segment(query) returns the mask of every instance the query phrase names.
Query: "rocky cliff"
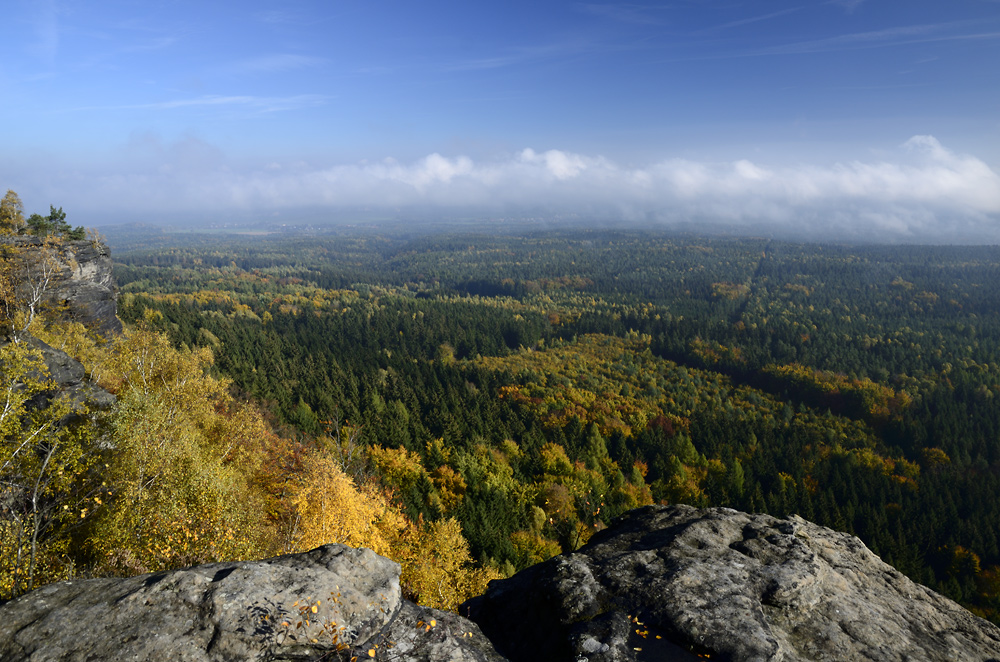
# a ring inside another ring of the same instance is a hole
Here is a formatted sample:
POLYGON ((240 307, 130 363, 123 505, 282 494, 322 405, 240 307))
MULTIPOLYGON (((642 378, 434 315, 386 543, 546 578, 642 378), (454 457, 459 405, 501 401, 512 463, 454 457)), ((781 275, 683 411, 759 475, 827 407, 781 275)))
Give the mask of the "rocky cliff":
POLYGON ((6 661, 161 660, 386 660, 499 662, 505 654, 509 660, 597 661, 714 659, 741 662, 793 662, 846 660, 1000 662, 1000 629, 908 579, 876 557, 857 539, 796 518, 782 519, 724 509, 659 506, 631 511, 577 552, 557 557, 491 585, 486 594, 463 605, 458 616, 417 606, 401 598, 396 564, 367 551, 331 544, 306 553, 250 563, 220 563, 126 579, 94 579, 51 584, 0 607, 0 658, 6 661))
POLYGON ((35 273, 46 261, 45 268, 53 268, 45 299, 60 308, 67 319, 82 323, 90 329, 104 336, 120 333, 123 327, 117 317, 116 287, 112 271, 112 262, 107 245, 87 240, 75 241, 61 241, 47 248, 41 238, 30 236, 1 236, 0 242, 20 249, 25 260, 35 265, 35 273))
MULTIPOLYGON (((0 244, 16 248, 14 255, 6 254, 3 259, 17 260, 13 273, 15 285, 44 282, 42 303, 54 308, 62 319, 81 323, 89 329, 106 338, 122 332, 122 325, 117 316, 117 298, 110 254, 106 245, 89 241, 61 241, 51 244, 38 237, 1 235, 0 244)), ((83 366, 68 354, 28 335, 25 342, 40 351, 48 372, 44 377, 55 381, 56 390, 38 395, 34 407, 44 406, 52 397, 60 393, 67 393, 71 399, 101 408, 109 406, 115 398, 86 379, 83 366)), ((0 347, 10 340, 0 334, 0 347)))

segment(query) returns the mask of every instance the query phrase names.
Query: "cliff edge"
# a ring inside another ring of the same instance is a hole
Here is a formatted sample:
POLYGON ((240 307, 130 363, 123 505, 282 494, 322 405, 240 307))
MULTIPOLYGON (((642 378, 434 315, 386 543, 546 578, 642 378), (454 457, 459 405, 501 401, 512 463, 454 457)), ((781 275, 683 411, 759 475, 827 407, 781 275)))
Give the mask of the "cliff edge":
POLYGON ((28 271, 26 275, 37 278, 39 269, 51 269, 45 299, 62 310, 66 319, 84 324, 89 329, 105 337, 121 333, 122 325, 117 316, 117 300, 112 261, 108 247, 102 243, 85 240, 62 240, 49 245, 40 237, 4 235, 0 237, 0 242, 19 250, 26 261, 34 262, 33 269, 28 271))

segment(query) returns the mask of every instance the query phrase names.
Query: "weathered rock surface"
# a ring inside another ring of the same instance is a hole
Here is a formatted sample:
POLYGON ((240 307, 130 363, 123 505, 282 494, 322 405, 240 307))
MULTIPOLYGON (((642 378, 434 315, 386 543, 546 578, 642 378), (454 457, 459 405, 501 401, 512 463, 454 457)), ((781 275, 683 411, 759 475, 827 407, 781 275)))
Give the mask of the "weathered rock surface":
MULTIPOLYGON (((54 259, 55 269, 47 295, 49 301, 61 307, 65 306, 66 318, 81 323, 105 337, 122 332, 122 326, 117 317, 116 285, 113 277, 110 253, 106 245, 85 240, 60 242, 50 254, 54 259)), ((42 239, 32 236, 4 236, 0 241, 22 250, 28 259, 40 259, 43 245, 42 239)))
MULTIPOLYGON (((36 338, 28 336, 25 341, 31 346, 41 351, 43 360, 48 371, 48 375, 42 374, 38 377, 52 380, 56 385, 55 391, 41 394, 33 406, 44 406, 56 394, 67 394, 71 400, 98 408, 109 408, 117 398, 85 377, 85 367, 78 361, 63 351, 52 347, 36 338)), ((0 340, 0 346, 6 343, 0 340)))
POLYGON ((1000 662, 1000 628, 980 619, 953 602, 913 582, 875 556, 856 538, 821 527, 796 517, 785 520, 726 509, 700 509, 684 506, 652 506, 629 512, 576 553, 556 557, 505 580, 493 582, 485 595, 465 603, 459 610, 476 622, 510 660, 578 660, 601 661, 698 659, 681 649, 735 662, 912 661, 1000 662))
POLYGON ((0 606, 0 660, 36 662, 118 660, 226 661, 269 660, 273 661, 374 659, 382 660, 502 662, 476 625, 457 616, 413 605, 401 598, 398 565, 369 551, 331 544, 305 553, 246 563, 219 563, 125 579, 92 579, 51 584, 0 606))

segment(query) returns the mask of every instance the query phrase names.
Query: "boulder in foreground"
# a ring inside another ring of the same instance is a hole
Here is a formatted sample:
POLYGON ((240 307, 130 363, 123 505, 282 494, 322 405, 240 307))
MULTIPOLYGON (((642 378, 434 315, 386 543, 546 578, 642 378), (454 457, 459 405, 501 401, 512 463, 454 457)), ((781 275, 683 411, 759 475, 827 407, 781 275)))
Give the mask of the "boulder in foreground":
POLYGON ((401 598, 398 565, 365 549, 330 544, 309 552, 247 563, 218 563, 124 579, 94 579, 54 583, 0 606, 0 658, 6 662, 78 662, 106 660, 213 662, 336 660, 385 660, 498 662, 502 660, 474 624, 455 615, 417 606, 401 598))
POLYGON ((557 661, 696 660, 695 652, 711 659, 736 662, 931 661, 1000 662, 1000 629, 929 589, 915 583, 879 559, 856 538, 796 518, 782 519, 721 508, 699 509, 686 506, 650 506, 629 512, 575 553, 558 556, 505 580, 492 582, 487 593, 464 604, 459 611, 476 621, 502 654, 515 662, 542 659, 557 661))

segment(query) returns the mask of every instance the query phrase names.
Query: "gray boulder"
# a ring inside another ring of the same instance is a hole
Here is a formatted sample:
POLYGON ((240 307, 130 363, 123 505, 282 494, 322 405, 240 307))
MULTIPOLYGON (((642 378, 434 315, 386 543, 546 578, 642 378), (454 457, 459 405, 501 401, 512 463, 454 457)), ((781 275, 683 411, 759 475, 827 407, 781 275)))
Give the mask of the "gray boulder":
POLYGON ((912 581, 874 555, 857 538, 793 517, 785 520, 721 508, 699 509, 686 506, 652 506, 629 512, 578 552, 556 557, 505 580, 492 582, 487 593, 464 604, 459 611, 478 623, 500 652, 513 660, 584 660, 606 662, 632 660, 695 660, 695 654, 732 662, 921 661, 1000 662, 1000 628, 971 614, 957 604, 912 581))
POLYGON ((502 662, 476 625, 457 616, 413 605, 401 598, 398 565, 367 550, 329 544, 309 552, 247 563, 218 563, 124 579, 93 579, 54 583, 0 606, 0 659, 9 662, 79 662, 105 660, 241 661, 384 660, 502 662))

